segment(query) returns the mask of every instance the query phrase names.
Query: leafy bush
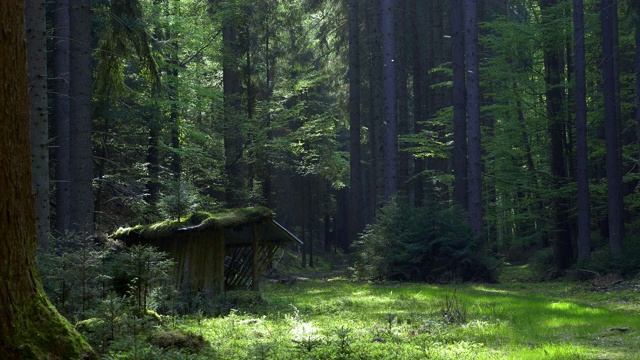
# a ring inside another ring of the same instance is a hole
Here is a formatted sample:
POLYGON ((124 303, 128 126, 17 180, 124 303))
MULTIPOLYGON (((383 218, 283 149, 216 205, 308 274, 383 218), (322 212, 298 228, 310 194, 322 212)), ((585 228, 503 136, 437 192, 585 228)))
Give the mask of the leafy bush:
POLYGON ((368 225, 357 244, 356 276, 361 279, 372 280, 395 280, 441 282, 464 281, 496 281, 496 261, 478 251, 478 243, 463 220, 466 214, 456 208, 438 210, 436 206, 427 206, 416 208, 393 200, 380 210, 375 224, 368 225))

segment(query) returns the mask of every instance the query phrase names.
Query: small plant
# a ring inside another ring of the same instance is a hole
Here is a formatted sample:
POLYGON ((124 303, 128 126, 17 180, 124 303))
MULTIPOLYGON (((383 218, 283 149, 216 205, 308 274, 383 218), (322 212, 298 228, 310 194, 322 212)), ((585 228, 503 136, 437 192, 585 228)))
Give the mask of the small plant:
POLYGON ((294 312, 293 314, 288 316, 287 318, 290 323, 292 340, 296 348, 305 353, 310 353, 311 351, 322 343, 322 338, 318 331, 319 329, 315 327, 311 323, 303 321, 299 309, 292 305, 294 312))
POLYGON ((273 346, 272 344, 267 343, 263 341, 255 341, 252 346, 254 357, 256 359, 264 360, 269 359, 269 353, 270 353, 273 346))
POLYGON ((440 306, 440 310, 442 319, 445 323, 452 324, 462 324, 467 322, 467 307, 459 299, 457 295, 457 290, 455 290, 451 296, 446 293, 444 302, 440 306))
POLYGON ((166 194, 161 199, 159 205, 160 211, 165 217, 169 217, 173 219, 180 219, 188 213, 197 209, 196 208, 198 203, 197 193, 192 185, 179 181, 178 181, 171 184, 166 194))
POLYGON ((314 327, 309 323, 301 323, 300 325, 292 330, 293 339, 292 340, 298 349, 305 353, 310 353, 323 342, 321 336, 317 333, 318 329, 314 327))
POLYGON ((351 346, 352 339, 351 334, 352 331, 349 327, 342 326, 336 330, 336 334, 337 338, 336 345, 338 349, 338 353, 341 357, 348 358, 352 351, 351 346))
POLYGON ((397 315, 393 313, 388 313, 385 315, 385 319, 387 323, 388 327, 388 331, 391 331, 394 321, 396 321, 397 317, 397 315))

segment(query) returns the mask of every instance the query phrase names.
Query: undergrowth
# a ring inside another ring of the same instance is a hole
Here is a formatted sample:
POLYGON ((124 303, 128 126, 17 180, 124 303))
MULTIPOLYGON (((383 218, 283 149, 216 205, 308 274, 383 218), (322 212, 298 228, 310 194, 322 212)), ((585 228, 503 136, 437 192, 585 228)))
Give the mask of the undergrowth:
POLYGON ((166 285, 166 257, 150 248, 123 249, 110 245, 105 249, 85 241, 59 247, 58 258, 43 258, 41 264, 49 294, 100 354, 107 359, 458 359, 640 359, 640 319, 636 316, 640 308, 640 284, 627 279, 603 290, 589 281, 536 283, 524 282, 531 270, 523 266, 513 267, 513 271, 505 271, 502 284, 475 284, 435 285, 401 282, 356 282, 343 276, 331 277, 310 274, 293 282, 262 282, 260 292, 234 291, 210 300, 200 294, 177 295, 166 285), (80 269, 86 276, 80 281, 71 274, 72 269, 80 269))
POLYGON ((637 331, 640 327, 640 320, 635 316, 640 306, 640 298, 634 289, 618 294, 594 293, 587 284, 564 283, 483 285, 470 284, 441 286, 411 283, 368 284, 340 280, 329 281, 319 280, 299 281, 295 284, 266 284, 260 294, 265 303, 258 313, 246 307, 233 310, 227 316, 197 320, 183 317, 176 326, 203 336, 211 345, 211 351, 191 358, 205 358, 209 356, 224 359, 550 359, 635 359, 640 348, 637 331))

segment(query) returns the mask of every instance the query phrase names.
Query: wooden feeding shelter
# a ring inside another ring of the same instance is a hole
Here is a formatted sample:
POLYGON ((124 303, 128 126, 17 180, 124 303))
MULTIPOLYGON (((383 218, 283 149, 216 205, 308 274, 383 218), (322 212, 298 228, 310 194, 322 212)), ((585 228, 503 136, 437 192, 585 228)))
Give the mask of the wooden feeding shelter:
POLYGON ((128 245, 137 244, 149 244, 169 254, 175 262, 175 287, 181 291, 199 292, 210 298, 232 289, 249 289, 258 290, 258 279, 262 270, 269 265, 280 248, 290 244, 303 244, 299 239, 273 219, 274 214, 270 209, 263 207, 251 207, 247 208, 229 209, 215 214, 200 212, 193 214, 183 221, 168 220, 154 224, 119 229, 112 236, 128 245))

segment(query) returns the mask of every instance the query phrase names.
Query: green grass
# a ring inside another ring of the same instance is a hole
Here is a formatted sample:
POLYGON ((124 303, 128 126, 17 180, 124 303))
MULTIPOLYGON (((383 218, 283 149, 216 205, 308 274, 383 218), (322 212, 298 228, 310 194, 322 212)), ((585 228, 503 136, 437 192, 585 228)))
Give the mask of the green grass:
POLYGON ((179 320, 179 327, 203 336, 212 346, 200 356, 208 358, 231 359, 576 359, 640 359, 640 297, 634 288, 613 293, 592 292, 586 284, 562 283, 512 283, 496 285, 475 285, 471 284, 442 286, 410 283, 369 284, 338 280, 299 280, 295 285, 263 284, 261 295, 267 302, 256 311, 246 312, 241 309, 221 318, 179 320), (462 321, 446 321, 443 315, 446 299, 458 301, 451 304, 464 315, 462 321), (619 331, 611 328, 628 328, 628 331, 619 331))

